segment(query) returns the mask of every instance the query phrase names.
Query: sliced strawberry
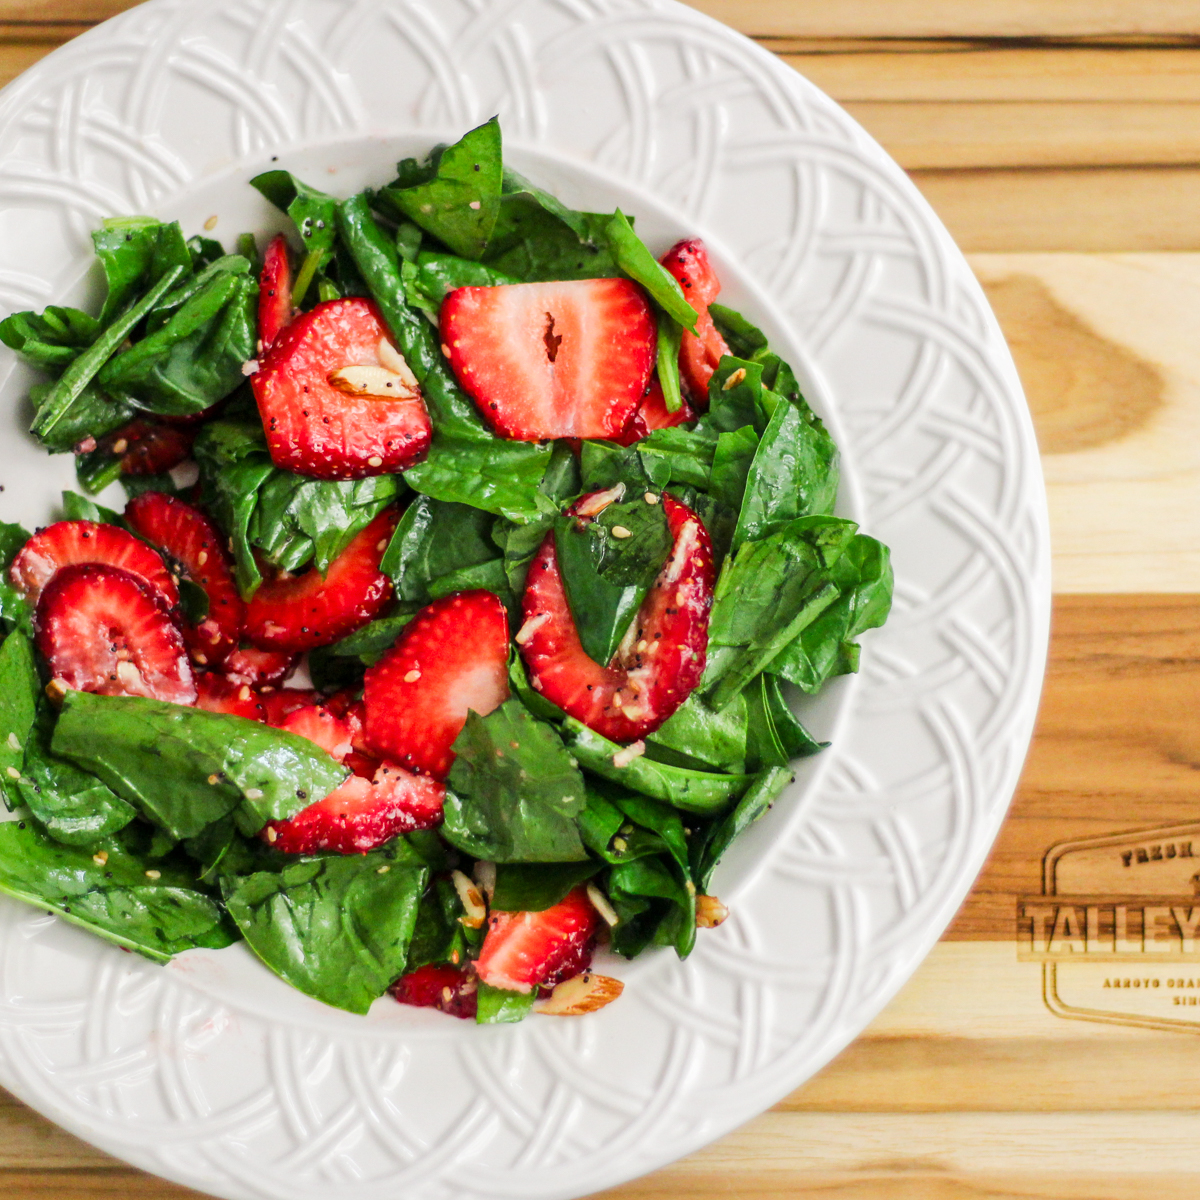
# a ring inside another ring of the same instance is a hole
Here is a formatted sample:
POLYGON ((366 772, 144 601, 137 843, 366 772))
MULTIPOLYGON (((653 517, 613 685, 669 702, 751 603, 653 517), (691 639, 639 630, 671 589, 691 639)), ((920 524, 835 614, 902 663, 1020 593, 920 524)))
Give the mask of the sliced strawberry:
POLYGON ((513 912, 493 911, 488 918, 488 929, 475 967, 479 978, 490 986, 528 994, 533 988, 555 982, 565 968, 578 973, 577 963, 589 961, 582 956, 593 943, 597 929, 598 914, 588 898, 585 887, 578 887, 559 903, 541 912, 513 912))
POLYGON ((286 238, 282 234, 275 237, 269 244, 264 256, 260 280, 258 307, 260 354, 269 350, 282 330, 290 321, 292 313, 292 278, 286 238))
POLYGON ((233 681, 248 684, 252 687, 278 686, 288 678, 299 663, 299 655, 287 652, 264 650, 253 647, 243 646, 232 651, 226 658, 222 666, 223 673, 233 681))
POLYGON ((683 330, 680 354, 680 373, 694 404, 702 409, 707 407, 708 384, 722 357, 730 354, 729 347, 713 323, 708 309, 720 293, 721 285, 711 264, 704 243, 698 239, 686 239, 676 244, 661 260, 662 264, 678 281, 685 296, 697 313, 697 335, 683 330))
MULTIPOLYGON (((516 636, 534 688, 572 716, 612 741, 629 742, 643 737, 669 719, 699 683, 705 669, 708 625, 715 579, 711 541, 700 519, 688 508, 665 493, 661 499, 674 541, 671 554, 640 608, 628 635, 607 667, 599 665, 588 656, 580 643, 557 563, 553 532, 548 534, 530 567, 523 603, 523 626, 516 636)), ((589 497, 582 498, 574 508, 585 506, 589 497)))
POLYGON ((123 475, 138 476, 166 473, 189 458, 195 437, 194 430, 139 418, 100 440, 98 447, 121 459, 121 471, 123 475))
POLYGON ((440 317, 442 341, 455 375, 499 434, 516 440, 534 441, 552 438, 613 438, 623 430, 644 394, 657 354, 657 326, 642 288, 623 278, 458 288, 444 299, 440 317))
POLYGON ((288 820, 271 822, 262 832, 264 839, 276 849, 286 853, 305 854, 326 850, 346 854, 367 852, 380 846, 399 834, 433 827, 441 822, 445 790, 442 784, 425 776, 414 775, 393 764, 383 763, 370 781, 354 773, 333 792, 288 820))
POLYGON ((266 713, 265 720, 269 724, 278 728, 294 711, 319 703, 321 699, 320 694, 313 689, 283 688, 276 689, 265 687, 258 690, 258 697, 266 713))
POLYGON ((202 672, 196 678, 197 694, 196 707, 212 712, 224 713, 266 722, 267 709, 258 693, 248 685, 231 681, 222 675, 212 672, 202 672))
POLYGON ((202 666, 221 666, 237 645, 244 617, 244 607, 234 581, 232 564, 217 528, 204 514, 176 497, 156 492, 146 492, 129 502, 124 516, 132 529, 153 545, 188 578, 203 589, 208 598, 208 615, 198 624, 184 623, 184 637, 194 662, 202 666))
POLYGON ((416 771, 444 779, 455 757, 451 747, 463 727, 470 709, 484 716, 508 698, 508 629, 505 609, 495 594, 479 590, 455 594, 432 603, 418 613, 391 649, 365 673, 366 742, 371 751, 416 771))
POLYGON ((297 577, 283 574, 262 584, 246 608, 245 637, 262 649, 298 652, 329 644, 347 636, 377 616, 391 599, 393 588, 390 579, 378 570, 397 520, 397 512, 391 508, 374 519, 331 564, 324 578, 315 567, 297 577))
POLYGON ((131 572, 146 582, 168 608, 174 608, 178 601, 177 586, 159 554, 140 540, 118 526, 78 520, 58 522, 42 529, 31 538, 13 560, 10 570, 11 580, 31 604, 36 604, 43 589, 58 570, 74 564, 99 563, 131 572))
POLYGON ((195 701, 197 693, 181 634, 153 589, 140 577, 128 571, 98 563, 78 563, 59 570, 42 591, 34 618, 38 648, 47 660, 54 680, 63 688, 107 695, 143 696, 190 706, 195 701))
POLYGON ((646 437, 655 430, 677 426, 695 420, 696 414, 684 397, 680 409, 675 412, 668 411, 660 382, 656 377, 651 380, 650 387, 641 404, 619 436, 613 439, 623 446, 630 446, 646 437))
POLYGON ((477 1005, 477 982, 469 970, 452 966, 429 964, 401 977, 389 989, 394 998, 402 1004, 421 1007, 432 1007, 458 1018, 475 1020, 477 1005))
POLYGON ((414 376, 392 343, 375 303, 361 297, 324 302, 289 322, 251 380, 273 462, 283 469, 320 478, 341 480, 396 473, 413 464, 427 450, 431 437, 430 419, 414 376))
POLYGON ((314 704, 297 708, 275 724, 278 729, 302 736, 318 745, 339 762, 343 761, 352 749, 352 727, 348 720, 336 716, 323 706, 314 704))

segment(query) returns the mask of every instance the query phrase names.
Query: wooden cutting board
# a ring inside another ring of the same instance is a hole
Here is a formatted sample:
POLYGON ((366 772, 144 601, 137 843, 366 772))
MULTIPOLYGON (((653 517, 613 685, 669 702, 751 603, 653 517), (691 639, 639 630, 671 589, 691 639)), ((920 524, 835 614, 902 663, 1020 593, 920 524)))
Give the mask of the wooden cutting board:
MULTIPOLYGON (((606 1195, 631 1200, 738 1195, 773 1200, 998 1200, 1002 1197, 1193 1200, 1200 1187, 1200 1002, 1200 963, 1183 958, 1184 922, 1200 937, 1200 814, 1200 277, 1200 0, 692 0, 694 5, 757 38, 843 103, 909 171, 970 255, 1012 343, 1038 428, 1051 503, 1056 601, 1048 677, 1037 733, 1012 811, 982 876, 942 942, 876 1023, 821 1074, 763 1117, 689 1159, 606 1195)), ((0 1093, 0 1193, 6 1197, 169 1197, 188 1193, 112 1161, 0 1093)), ((131 4, 124 0, 0 0, 0 81, 6 82, 62 41, 131 4)))

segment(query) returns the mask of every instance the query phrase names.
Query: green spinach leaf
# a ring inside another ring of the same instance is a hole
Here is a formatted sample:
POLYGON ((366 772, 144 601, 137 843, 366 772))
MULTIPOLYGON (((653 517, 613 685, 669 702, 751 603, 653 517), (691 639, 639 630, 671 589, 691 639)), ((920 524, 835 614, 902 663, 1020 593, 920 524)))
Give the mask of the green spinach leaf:
POLYGON ((14 314, 0 322, 0 340, 29 364, 52 373, 61 371, 98 337, 102 327, 96 319, 77 309, 49 305, 41 314, 28 311, 14 314))
POLYGON ((398 525, 381 563, 381 571, 394 581, 397 596, 403 601, 427 603, 434 597, 432 586, 438 580, 495 562, 500 573, 499 580, 504 581, 500 550, 490 536, 495 517, 471 506, 418 496, 408 507, 398 525))
POLYGON ((499 864, 497 868, 496 885, 491 902, 492 911, 543 911, 559 903, 578 885, 590 879, 602 869, 604 863, 594 860, 586 860, 580 862, 499 864))
POLYGON ((535 989, 525 993, 495 988, 481 982, 478 986, 476 1020, 478 1024, 516 1023, 522 1020, 532 1011, 537 998, 535 989))
POLYGON ((585 804, 583 779, 553 728, 533 718, 517 700, 510 699, 485 717, 472 712, 453 747, 457 756, 448 779, 443 834, 451 844, 473 856, 497 862, 572 862, 587 857, 574 820, 585 804))
POLYGON ((132 216, 107 219, 91 237, 107 283, 107 297, 98 321, 106 326, 130 300, 168 272, 178 268, 182 276, 193 271, 193 261, 178 222, 163 223, 152 217, 132 216))
POLYGON ((26 750, 35 721, 41 686, 31 640, 23 631, 15 630, 6 636, 0 648, 0 796, 10 810, 20 803, 19 783, 26 750))
POLYGON ((657 260, 634 231, 627 217, 618 209, 609 222, 606 232, 612 254, 620 268, 627 276, 643 286, 656 303, 681 327, 695 333, 697 318, 696 312, 686 298, 677 280, 657 260))

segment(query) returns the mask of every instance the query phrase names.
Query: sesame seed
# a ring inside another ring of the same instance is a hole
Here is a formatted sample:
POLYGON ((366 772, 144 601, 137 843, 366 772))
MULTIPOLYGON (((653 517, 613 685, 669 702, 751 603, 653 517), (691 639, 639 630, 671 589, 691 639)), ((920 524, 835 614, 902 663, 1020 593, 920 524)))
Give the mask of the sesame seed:
POLYGON ((215 773, 208 777, 207 781, 210 785, 217 786, 221 781, 220 776, 215 773))
POLYGON ((244 702, 249 700, 251 696, 251 691, 248 685, 242 685, 237 694, 238 695, 238 699, 244 702))
POLYGON ((146 877, 152 880, 156 880, 161 878, 161 871, 154 869, 149 869, 144 872, 146 877))
POLYGON ((20 772, 16 767, 9 766, 6 772, 9 777, 15 780, 18 780, 22 777, 20 772))
POLYGON ((627 841, 624 838, 618 837, 613 839, 613 849, 618 853, 624 853, 628 847, 627 841))
POLYGON ((207 551, 201 550, 197 557, 197 561, 198 565, 202 566, 206 564, 209 558, 207 551))
POLYGON ((404 678, 404 682, 409 683, 415 682, 421 678, 421 671, 418 669, 412 669, 405 674, 404 678))
POLYGON ((268 826, 266 830, 266 835, 268 842, 272 844, 277 840, 278 836, 277 830, 272 826, 268 826))
POLYGON ((7 739, 7 743, 10 748, 19 753, 22 749, 21 744, 15 733, 9 732, 7 739))
POLYGON ((124 438, 120 438, 112 445, 112 450, 115 455, 121 455, 125 453, 128 448, 128 441, 124 438))
POLYGON ((442 342, 441 349, 442 354, 446 357, 450 357, 450 350, 448 346, 442 342))
POLYGON ((108 853, 105 851, 98 851, 93 857, 93 862, 97 865, 102 866, 106 865, 108 858, 108 853))
POLYGON ((256 800, 261 799, 264 793, 261 789, 255 788, 247 788, 244 793, 247 799, 252 800, 256 800))
POLYGON ((204 229, 207 231, 211 231, 216 228, 219 219, 217 215, 214 214, 207 219, 204 223, 204 229))
POLYGON ((376 869, 376 873, 380 875, 387 874, 390 870, 390 865, 385 864, 376 869))
POLYGON ((659 497, 651 492, 646 492, 644 495, 645 502, 650 505, 657 505, 659 502, 659 497))
POLYGON ((722 387, 722 391, 728 391, 741 384, 746 379, 747 373, 745 368, 737 368, 727 379, 722 387))
POLYGON ((611 531, 613 536, 618 539, 626 539, 632 536, 631 531, 622 526, 614 526, 611 531))
POLYGON ((372 467, 381 467, 383 460, 381 456, 373 456, 368 459, 368 465, 372 467))

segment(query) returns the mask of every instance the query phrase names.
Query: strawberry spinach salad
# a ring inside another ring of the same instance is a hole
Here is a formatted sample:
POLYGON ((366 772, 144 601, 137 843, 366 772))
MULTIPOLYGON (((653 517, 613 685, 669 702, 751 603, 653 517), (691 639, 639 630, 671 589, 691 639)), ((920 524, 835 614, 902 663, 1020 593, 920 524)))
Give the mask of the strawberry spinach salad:
POLYGON ((720 284, 701 241, 685 239, 656 260, 624 214, 576 212, 505 166, 495 119, 421 161, 404 160, 391 184, 340 201, 277 169, 251 181, 292 223, 265 246, 245 235, 234 252, 151 217, 114 218, 93 235, 108 294, 98 315, 57 306, 7 317, 0 339, 46 375, 31 391, 33 436, 51 453, 74 452, 80 491, 64 493, 62 519, 35 532, 0 524, 0 790, 12 815, 0 828, 0 890, 154 959, 243 940, 272 971, 312 998, 360 1014, 382 995, 488 1023, 593 1011, 619 995, 621 983, 590 970, 597 943, 627 958, 664 945, 682 957, 728 910, 709 890, 716 863, 791 781, 793 760, 820 751, 787 700, 858 668, 858 636, 886 620, 893 586, 887 548, 834 514, 838 450, 784 362, 750 321, 718 303, 720 284), (93 498, 119 480, 129 500, 120 512, 93 498))

